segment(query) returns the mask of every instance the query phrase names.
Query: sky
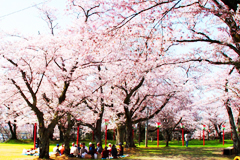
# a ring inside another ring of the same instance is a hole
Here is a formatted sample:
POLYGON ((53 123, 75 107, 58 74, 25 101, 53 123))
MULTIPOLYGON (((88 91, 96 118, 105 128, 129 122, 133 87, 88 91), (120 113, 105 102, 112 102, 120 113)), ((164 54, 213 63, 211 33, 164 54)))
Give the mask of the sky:
POLYGON ((0 29, 1 31, 10 32, 17 31, 24 34, 38 34, 38 32, 43 33, 41 32, 46 32, 47 28, 47 26, 46 22, 42 19, 41 18, 40 12, 36 7, 42 8, 42 6, 46 5, 57 9, 58 11, 58 21, 59 25, 65 25, 67 24, 67 20, 64 15, 64 10, 66 7, 66 0, 50 0, 48 3, 47 0, 1 0, 0 11, 0 29))

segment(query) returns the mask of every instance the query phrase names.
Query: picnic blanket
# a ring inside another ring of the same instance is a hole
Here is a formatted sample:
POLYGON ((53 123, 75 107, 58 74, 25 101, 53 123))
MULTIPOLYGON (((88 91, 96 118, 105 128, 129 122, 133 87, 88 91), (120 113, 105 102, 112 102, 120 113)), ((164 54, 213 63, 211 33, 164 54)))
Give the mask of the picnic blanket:
MULTIPOLYGON (((130 155, 126 154, 128 155, 117 156, 120 158, 128 157, 130 155)), ((113 157, 110 157, 110 159, 113 159, 113 157)))
MULTIPOLYGON (((22 155, 31 156, 39 156, 39 149, 34 150, 30 149, 29 150, 23 149, 22 155)), ((53 152, 49 152, 49 155, 53 154, 53 152)))

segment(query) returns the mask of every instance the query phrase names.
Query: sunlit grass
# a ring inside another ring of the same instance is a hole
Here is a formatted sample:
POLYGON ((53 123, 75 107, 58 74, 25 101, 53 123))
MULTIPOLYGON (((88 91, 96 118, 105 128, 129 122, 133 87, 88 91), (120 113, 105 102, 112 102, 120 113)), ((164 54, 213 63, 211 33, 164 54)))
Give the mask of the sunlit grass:
MULTIPOLYGON (((192 140, 190 141, 189 142, 189 147, 211 147, 223 148, 228 147, 233 145, 233 144, 232 140, 225 140, 224 142, 224 146, 222 142, 221 143, 217 140, 211 140, 209 141, 205 140, 205 145, 203 146, 203 141, 197 140, 192 140)), ((185 143, 184 142, 184 146, 182 146, 182 141, 170 141, 169 144, 170 147, 181 147, 185 147, 185 143)), ((157 147, 157 141, 153 141, 153 142, 149 140, 148 143, 148 147, 157 147)), ((162 140, 163 141, 159 141, 159 147, 164 147, 166 146, 166 142, 162 140)), ((141 142, 140 145, 137 143, 136 144, 137 147, 145 147, 145 142, 141 142)))
MULTIPOLYGON (((225 144, 223 147, 223 144, 218 142, 217 140, 205 141, 205 146, 203 146, 203 142, 198 140, 191 140, 189 143, 189 147, 182 146, 182 141, 169 141, 169 147, 165 147, 165 141, 160 141, 159 147, 157 147, 157 141, 148 141, 148 146, 149 147, 145 148, 145 143, 141 141, 141 145, 136 144, 137 148, 135 149, 131 149, 127 153, 131 156, 122 159, 149 159, 149 157, 157 159, 160 157, 168 159, 205 159, 218 160, 216 159, 223 160, 232 160, 235 156, 222 156, 222 149, 233 145, 232 140, 225 140, 225 144)), ((25 140, 23 141, 9 141, 5 143, 0 143, 0 160, 24 159, 32 159, 36 157, 22 155, 23 149, 28 149, 33 148, 33 140, 25 140)), ((49 151, 51 152, 58 142, 60 145, 61 143, 57 141, 51 141, 50 144, 49 151)), ((89 139, 84 141, 78 141, 81 142, 85 142, 87 147, 90 141, 89 139)), ((107 143, 116 144, 116 141, 108 140, 107 143)), ((103 146, 105 145, 105 141, 103 141, 103 146)), ((69 145, 71 146, 72 141, 69 145)))
POLYGON ((28 149, 33 148, 33 145, 29 144, 21 144, 5 143, 0 143, 0 159, 5 160, 10 160, 18 158, 26 158, 26 156, 22 154, 23 149, 28 149))

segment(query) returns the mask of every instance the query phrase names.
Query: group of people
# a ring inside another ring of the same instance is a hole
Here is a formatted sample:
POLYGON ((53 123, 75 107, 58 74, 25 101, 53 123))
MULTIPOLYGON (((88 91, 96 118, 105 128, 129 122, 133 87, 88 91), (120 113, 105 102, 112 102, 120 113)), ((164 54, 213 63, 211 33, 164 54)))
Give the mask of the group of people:
POLYGON ((64 144, 62 144, 59 148, 59 144, 57 144, 56 147, 53 148, 53 154, 58 155, 63 155, 65 150, 64 144))
POLYGON ((110 157, 112 157, 114 159, 118 158, 118 156, 123 156, 123 147, 121 143, 120 142, 117 148, 113 143, 113 146, 110 142, 108 145, 108 148, 106 145, 101 154, 102 155, 102 159, 106 159, 110 157))
MULTIPOLYGON (((84 158, 88 157, 94 159, 95 159, 100 155, 102 159, 106 159, 110 157, 115 158, 116 158, 123 155, 123 147, 121 143, 120 142, 117 148, 116 146, 109 143, 107 148, 105 145, 104 150, 100 144, 101 143, 97 143, 97 147, 95 149, 95 145, 90 142, 88 147, 84 144, 86 143, 80 143, 77 145, 73 142, 70 150, 70 154, 69 157, 75 157, 84 158)), ((53 149, 53 154, 57 155, 61 155, 64 154, 64 144, 61 145, 60 148, 58 143, 53 149)))
POLYGON ((84 158, 86 154, 91 154, 92 150, 92 148, 95 146, 91 144, 90 146, 89 144, 89 149, 86 145, 85 147, 85 143, 83 143, 76 145, 73 141, 72 146, 70 152, 69 158, 70 157, 75 157, 84 158))

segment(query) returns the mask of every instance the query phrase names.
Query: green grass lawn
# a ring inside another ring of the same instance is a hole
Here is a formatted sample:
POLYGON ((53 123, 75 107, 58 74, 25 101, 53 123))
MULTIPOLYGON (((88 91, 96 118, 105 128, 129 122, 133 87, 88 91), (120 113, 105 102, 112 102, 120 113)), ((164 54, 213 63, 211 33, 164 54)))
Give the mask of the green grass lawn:
MULTIPOLYGON (((225 140, 225 144, 224 146, 216 140, 209 141, 205 141, 205 146, 202 145, 202 141, 196 140, 191 140, 189 143, 189 147, 182 146, 182 141, 169 141, 169 147, 165 147, 165 142, 161 140, 158 148, 157 145, 157 141, 148 141, 148 146, 146 149, 143 141, 140 145, 136 144, 137 148, 135 149, 130 149, 124 153, 130 156, 122 159, 162 159, 162 160, 166 159, 187 160, 191 159, 195 160, 232 160, 235 156, 222 156, 222 149, 233 145, 231 140, 225 140)), ((26 140, 24 141, 10 141, 6 143, 0 143, 0 160, 12 160, 16 159, 20 160, 27 159, 29 160, 35 157, 21 155, 23 150, 24 149, 28 149, 33 148, 33 142, 30 140, 26 140)), ((49 151, 51 152, 54 146, 59 142, 55 141, 51 141, 49 151)), ((108 140, 107 144, 108 143, 115 144, 115 141, 108 140)), ((81 142, 85 142, 87 146, 90 141, 79 141, 81 142)))
MULTIPOLYGON (((217 140, 213 140, 207 141, 205 139, 205 145, 203 146, 203 141, 197 140, 193 140, 189 141, 189 147, 211 147, 225 148, 233 145, 233 144, 232 140, 225 140, 224 142, 224 146, 222 142, 221 143, 217 140)), ((182 145, 182 141, 170 141, 169 144, 170 147, 183 147, 182 145)), ((148 141, 148 147, 157 147, 157 141, 152 141, 154 142, 148 141)), ((159 141, 159 147, 165 147, 166 145, 165 141, 159 141)), ((137 147, 145 147, 145 143, 143 142, 141 142, 140 145, 137 143, 136 144, 137 147)), ((185 143, 184 144, 185 146, 185 143)))

